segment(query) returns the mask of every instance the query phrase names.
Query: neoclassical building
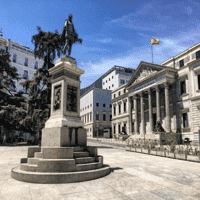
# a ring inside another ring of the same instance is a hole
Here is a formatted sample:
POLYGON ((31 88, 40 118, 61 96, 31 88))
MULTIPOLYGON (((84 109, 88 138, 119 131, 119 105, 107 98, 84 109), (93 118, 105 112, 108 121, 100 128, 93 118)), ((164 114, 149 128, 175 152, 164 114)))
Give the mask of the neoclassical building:
POLYGON ((148 139, 156 139, 159 135, 154 133, 156 122, 159 120, 166 133, 175 134, 181 133, 182 139, 187 138, 194 142, 198 142, 199 137, 198 133, 200 128, 200 42, 174 57, 167 60, 159 65, 141 61, 134 74, 128 83, 112 91, 112 136, 117 135, 122 129, 123 126, 127 133, 133 137, 148 139))

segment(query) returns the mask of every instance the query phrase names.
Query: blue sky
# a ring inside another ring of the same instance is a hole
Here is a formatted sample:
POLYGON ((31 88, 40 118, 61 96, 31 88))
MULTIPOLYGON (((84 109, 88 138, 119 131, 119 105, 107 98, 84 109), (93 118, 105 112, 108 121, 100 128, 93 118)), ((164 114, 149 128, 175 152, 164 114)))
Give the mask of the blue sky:
POLYGON ((169 58, 174 56, 200 41, 200 2, 196 1, 146 1, 124 0, 57 0, 53 1, 49 0, 15 0, 11 1, 7 0, 1 0, 0 5, 0 26, 3 30, 3 36, 5 39, 9 38, 13 41, 18 42, 33 49, 34 45, 31 42, 31 37, 37 33, 37 26, 41 27, 43 31, 49 31, 53 32, 57 29, 60 33, 69 14, 73 14, 73 21, 75 28, 79 35, 83 40, 83 45, 75 44, 72 48, 71 56, 75 58, 79 67, 85 70, 85 74, 81 78, 81 88, 88 86, 103 74, 115 65, 126 67, 135 68, 139 65, 140 61, 152 62, 150 37, 160 38, 160 45, 153 45, 154 63, 159 64, 169 58))

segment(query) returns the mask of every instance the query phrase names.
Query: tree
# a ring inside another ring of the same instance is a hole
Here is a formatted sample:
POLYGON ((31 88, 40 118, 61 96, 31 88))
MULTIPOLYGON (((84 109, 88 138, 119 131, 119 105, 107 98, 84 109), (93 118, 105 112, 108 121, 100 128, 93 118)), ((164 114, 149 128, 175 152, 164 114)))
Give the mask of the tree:
POLYGON ((55 31, 55 33, 49 32, 43 32, 40 27, 37 28, 39 33, 32 37, 32 42, 35 44, 34 53, 35 58, 44 59, 43 67, 36 70, 36 75, 33 79, 24 81, 19 84, 23 86, 27 89, 30 98, 28 100, 28 108, 27 115, 23 121, 22 120, 22 125, 33 131, 32 134, 36 135, 37 131, 41 133, 42 128, 44 128, 45 121, 50 117, 51 95, 51 76, 47 70, 54 66, 54 61, 57 51, 57 56, 60 57, 60 53, 62 52, 61 47, 61 43, 59 37, 58 31, 55 31))
MULTIPOLYGON (((0 126, 10 132, 11 138, 13 138, 14 130, 16 130, 15 126, 20 123, 19 122, 20 118, 16 117, 16 113, 17 114, 21 112, 23 113, 26 112, 26 101, 25 97, 23 97, 21 92, 15 93, 12 91, 16 88, 14 80, 18 80, 17 81, 21 79, 18 74, 17 71, 16 67, 11 67, 10 64, 10 54, 8 53, 4 53, 0 55, 0 77, 1 81, 0 88, 0 126)), ((4 131, 4 140, 6 140, 6 131, 4 131)))

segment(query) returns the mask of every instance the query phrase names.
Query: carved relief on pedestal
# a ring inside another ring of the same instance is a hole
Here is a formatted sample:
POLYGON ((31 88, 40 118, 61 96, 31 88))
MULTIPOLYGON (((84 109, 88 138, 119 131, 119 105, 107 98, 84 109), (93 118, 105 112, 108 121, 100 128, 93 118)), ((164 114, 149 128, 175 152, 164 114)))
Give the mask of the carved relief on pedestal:
POLYGON ((61 85, 57 85, 59 86, 55 86, 54 89, 54 106, 53 104, 54 111, 59 110, 61 107, 61 85))
POLYGON ((76 112, 77 112, 77 100, 78 102, 77 95, 77 91, 78 93, 77 88, 77 87, 69 85, 67 87, 67 111, 76 112))

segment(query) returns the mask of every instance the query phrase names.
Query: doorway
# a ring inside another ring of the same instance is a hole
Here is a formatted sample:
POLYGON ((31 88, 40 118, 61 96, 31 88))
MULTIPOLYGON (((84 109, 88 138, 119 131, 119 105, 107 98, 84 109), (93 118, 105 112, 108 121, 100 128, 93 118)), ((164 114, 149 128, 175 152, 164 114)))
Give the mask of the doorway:
POLYGON ((157 113, 153 113, 153 128, 155 129, 157 119, 156 114, 157 113))

